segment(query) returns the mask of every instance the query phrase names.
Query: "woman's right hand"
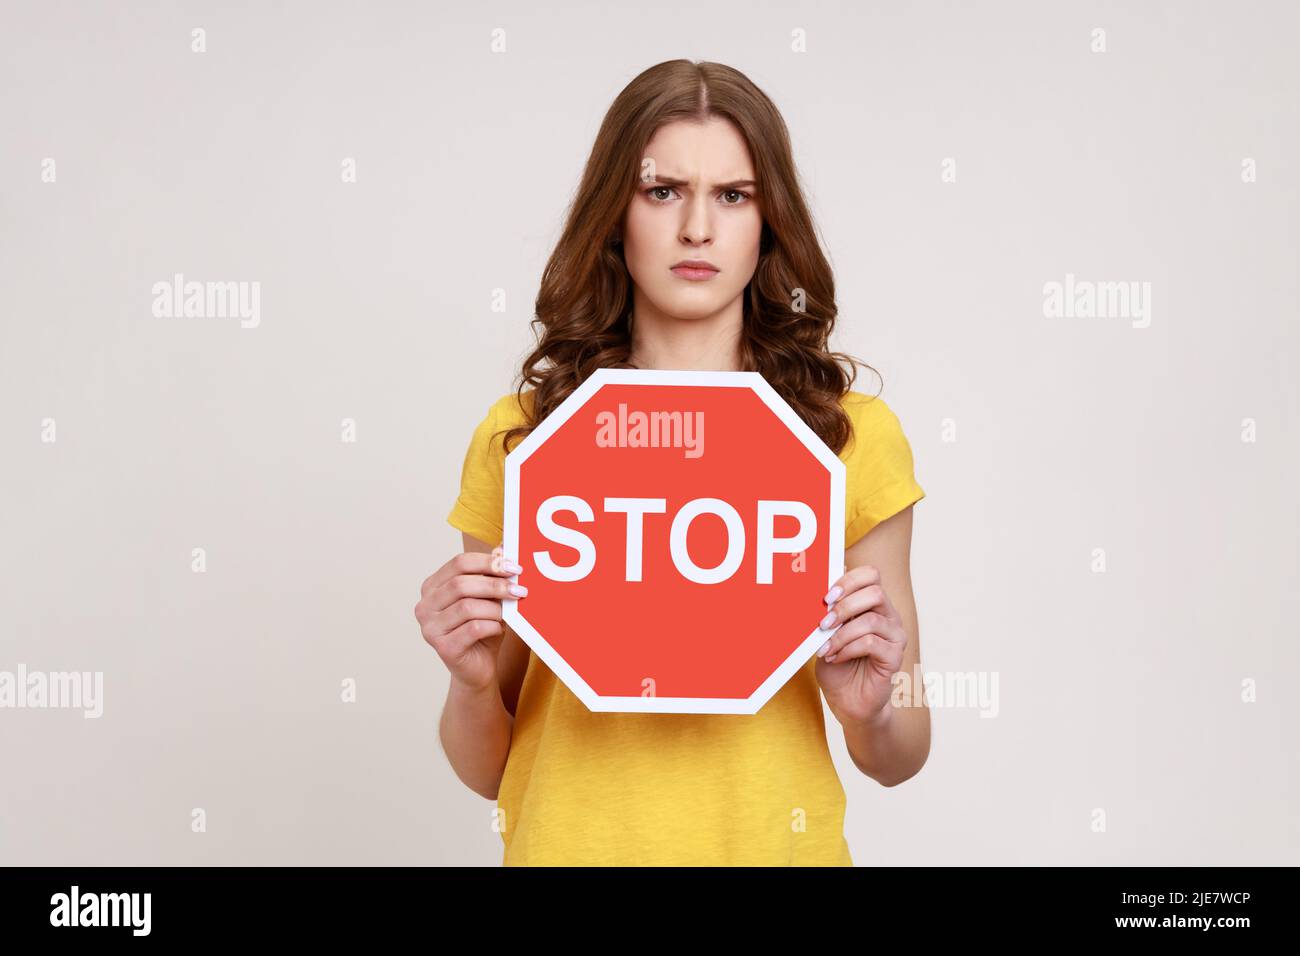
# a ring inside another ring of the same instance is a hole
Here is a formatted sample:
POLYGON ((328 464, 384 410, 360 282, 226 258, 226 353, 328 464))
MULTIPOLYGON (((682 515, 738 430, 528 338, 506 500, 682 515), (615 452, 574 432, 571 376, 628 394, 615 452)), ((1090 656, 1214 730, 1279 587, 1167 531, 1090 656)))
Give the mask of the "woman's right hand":
POLYGON ((507 579, 523 571, 519 566, 504 559, 502 545, 489 552, 466 552, 456 555, 422 583, 420 600, 414 608, 424 638, 437 652, 455 680, 471 690, 481 690, 495 683, 497 658, 504 633, 502 618, 502 600, 526 596, 527 589, 507 579))

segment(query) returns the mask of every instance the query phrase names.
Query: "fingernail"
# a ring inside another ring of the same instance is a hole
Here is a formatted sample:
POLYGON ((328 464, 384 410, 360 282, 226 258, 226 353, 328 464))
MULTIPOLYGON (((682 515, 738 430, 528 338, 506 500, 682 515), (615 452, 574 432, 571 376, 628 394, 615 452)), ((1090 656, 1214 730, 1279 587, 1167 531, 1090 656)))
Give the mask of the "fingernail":
POLYGON ((522 597, 527 595, 528 589, 524 586, 512 583, 510 584, 508 589, 511 594, 516 597, 522 597))
POLYGON ((841 586, 835 585, 824 598, 824 602, 830 605, 844 592, 841 586))
POLYGON ((830 647, 831 643, 829 640, 822 645, 816 653, 816 656, 820 657, 824 656, 830 647))
POLYGON ((836 619, 836 615, 832 612, 827 614, 822 620, 819 626, 821 630, 827 630, 833 625, 836 619))
POLYGON ((522 572, 522 567, 508 559, 504 559, 502 563, 505 570, 512 574, 517 574, 522 572))

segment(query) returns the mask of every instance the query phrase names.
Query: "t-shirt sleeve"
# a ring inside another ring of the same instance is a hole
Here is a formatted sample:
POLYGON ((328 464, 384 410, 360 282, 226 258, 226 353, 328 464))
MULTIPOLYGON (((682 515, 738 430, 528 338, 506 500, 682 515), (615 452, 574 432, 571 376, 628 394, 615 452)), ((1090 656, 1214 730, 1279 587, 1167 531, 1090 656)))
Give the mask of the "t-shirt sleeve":
POLYGON ((496 434, 501 428, 499 411, 501 402, 496 402, 474 430, 463 460, 459 496, 446 519, 452 526, 491 545, 500 544, 503 534, 504 485, 504 432, 496 434))
POLYGON ((912 450, 898 418, 882 399, 864 397, 847 409, 854 422, 854 433, 846 460, 846 546, 850 547, 881 522, 895 515, 924 497, 925 493, 915 478, 912 450))

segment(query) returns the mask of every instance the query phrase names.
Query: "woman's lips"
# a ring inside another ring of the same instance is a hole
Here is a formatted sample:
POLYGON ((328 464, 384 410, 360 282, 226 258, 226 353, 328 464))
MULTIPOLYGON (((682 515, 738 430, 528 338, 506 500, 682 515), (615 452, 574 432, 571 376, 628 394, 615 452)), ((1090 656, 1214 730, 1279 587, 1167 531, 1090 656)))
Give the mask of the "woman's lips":
POLYGON ((712 279, 718 274, 718 270, 684 266, 674 267, 671 271, 677 276, 687 280, 698 281, 712 279))

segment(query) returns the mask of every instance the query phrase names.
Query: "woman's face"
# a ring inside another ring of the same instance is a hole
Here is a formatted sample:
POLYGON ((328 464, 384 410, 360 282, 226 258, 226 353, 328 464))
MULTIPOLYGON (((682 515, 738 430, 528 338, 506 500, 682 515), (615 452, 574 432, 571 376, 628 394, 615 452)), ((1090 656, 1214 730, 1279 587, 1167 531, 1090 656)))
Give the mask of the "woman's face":
POLYGON ((622 231, 624 257, 631 277, 649 308, 681 320, 713 317, 742 295, 756 268, 763 222, 757 192, 754 171, 746 141, 729 121, 715 117, 703 123, 679 121, 661 127, 647 145, 637 190, 627 208, 622 231), (675 267, 684 260, 704 260, 716 270, 701 273, 675 267))

